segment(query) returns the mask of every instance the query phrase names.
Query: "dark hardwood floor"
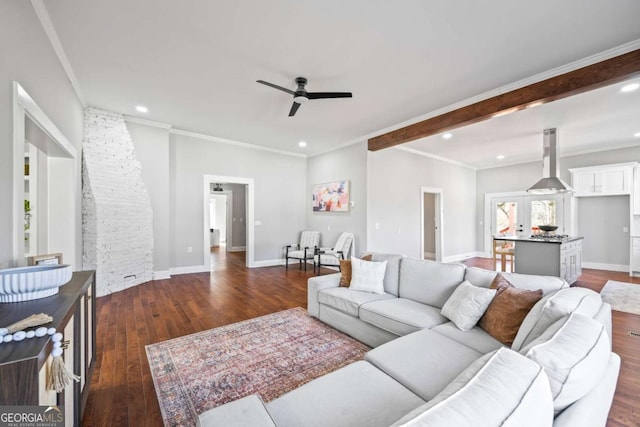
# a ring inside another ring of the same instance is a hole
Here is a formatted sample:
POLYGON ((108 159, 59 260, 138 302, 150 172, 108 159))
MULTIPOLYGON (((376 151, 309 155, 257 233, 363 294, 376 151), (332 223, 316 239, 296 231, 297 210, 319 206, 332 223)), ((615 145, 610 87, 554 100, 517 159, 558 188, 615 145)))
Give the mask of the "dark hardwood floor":
MULTIPOLYGON (((215 251, 212 255, 212 272, 174 276, 172 279, 155 281, 104 297, 97 298, 97 360, 82 426, 163 426, 162 420, 145 351, 145 345, 298 306, 306 308, 306 280, 314 274, 310 268, 306 273, 293 266, 287 271, 282 267, 248 269, 244 267, 244 252, 230 253, 215 251)), ((608 426, 640 426, 640 338, 629 335, 629 331, 640 331, 640 317, 615 311, 613 317, 614 334, 613 341, 614 350, 622 357, 622 370, 608 426)), ((584 270, 578 285, 599 291, 609 279, 629 282, 640 283, 640 279, 632 279, 624 273, 584 270)), ((464 263, 490 269, 491 260, 474 258, 464 263)))

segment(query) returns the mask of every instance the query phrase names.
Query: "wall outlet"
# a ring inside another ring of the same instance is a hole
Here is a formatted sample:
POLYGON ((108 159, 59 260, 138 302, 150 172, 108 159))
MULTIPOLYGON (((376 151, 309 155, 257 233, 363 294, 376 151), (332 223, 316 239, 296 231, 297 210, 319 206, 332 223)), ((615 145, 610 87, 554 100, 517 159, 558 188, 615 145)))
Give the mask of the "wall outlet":
POLYGON ((375 229, 378 230, 380 229, 380 223, 376 222, 375 225, 375 229))
POLYGON ((192 253, 193 251, 193 249, 190 245, 188 248, 187 246, 187 251, 188 253, 192 253))
POLYGON ((259 220, 255 220, 254 223, 255 226, 261 226, 262 224, 263 223, 259 220))
POLYGON ((330 231, 331 229, 330 225, 327 225, 327 230, 330 231))
POLYGON ((625 227, 627 226, 623 227, 623 233, 628 233, 629 231, 629 227, 625 227))

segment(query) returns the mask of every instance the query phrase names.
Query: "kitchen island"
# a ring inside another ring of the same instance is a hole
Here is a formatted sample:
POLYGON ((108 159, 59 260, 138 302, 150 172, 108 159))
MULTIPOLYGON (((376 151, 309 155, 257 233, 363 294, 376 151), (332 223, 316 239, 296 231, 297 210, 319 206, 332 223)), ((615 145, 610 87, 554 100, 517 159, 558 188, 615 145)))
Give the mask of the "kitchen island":
POLYGON ((514 242, 514 254, 515 262, 514 269, 516 273, 540 275, 554 276, 562 278, 570 284, 574 284, 581 274, 582 243, 583 237, 579 236, 573 237, 550 237, 546 238, 513 236, 494 236, 493 241, 494 254, 496 249, 496 242, 505 241, 514 242))

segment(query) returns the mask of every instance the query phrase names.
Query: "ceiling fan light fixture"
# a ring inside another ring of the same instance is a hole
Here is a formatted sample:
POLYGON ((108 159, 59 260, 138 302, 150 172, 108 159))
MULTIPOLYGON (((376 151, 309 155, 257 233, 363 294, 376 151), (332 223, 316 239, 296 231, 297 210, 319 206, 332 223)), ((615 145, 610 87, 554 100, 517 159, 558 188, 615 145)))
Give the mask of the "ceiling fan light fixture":
POLYGON ((298 95, 294 97, 293 101, 299 104, 303 104, 307 102, 309 99, 305 96, 298 95))

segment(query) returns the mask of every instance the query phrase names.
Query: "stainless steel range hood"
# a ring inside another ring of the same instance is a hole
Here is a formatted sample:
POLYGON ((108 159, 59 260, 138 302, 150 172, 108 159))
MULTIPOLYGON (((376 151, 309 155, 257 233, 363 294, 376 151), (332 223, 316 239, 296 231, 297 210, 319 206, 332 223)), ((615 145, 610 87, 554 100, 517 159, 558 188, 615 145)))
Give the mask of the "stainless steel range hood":
POLYGON ((536 183, 526 191, 536 194, 554 194, 572 191, 570 187, 559 178, 559 163, 558 148, 555 128, 544 129, 543 140, 543 178, 536 183))

